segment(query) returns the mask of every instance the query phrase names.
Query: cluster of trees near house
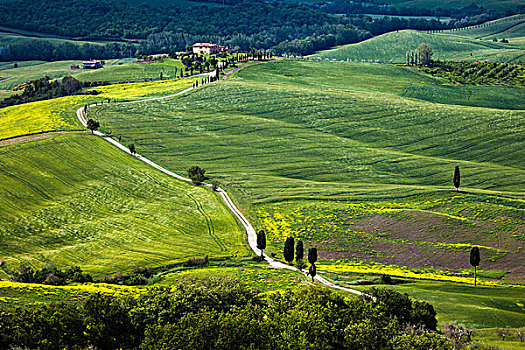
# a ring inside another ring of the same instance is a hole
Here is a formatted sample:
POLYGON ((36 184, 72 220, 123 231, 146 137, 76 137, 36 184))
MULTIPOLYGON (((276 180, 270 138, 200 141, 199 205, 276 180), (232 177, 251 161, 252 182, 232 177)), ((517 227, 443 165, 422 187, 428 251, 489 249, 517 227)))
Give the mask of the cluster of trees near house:
MULTIPOLYGON (((65 5, 61 0, 18 0, 16 7, 10 2, 0 2, 0 20, 5 26, 86 40, 107 40, 142 39, 139 46, 128 43, 98 45, 65 43, 59 44, 41 40, 30 42, 9 44, 0 47, 0 60, 40 59, 49 60, 66 59, 131 57, 139 54, 146 55, 159 52, 184 51, 185 47, 196 42, 215 42, 228 46, 236 51, 247 51, 251 48, 272 49, 278 54, 308 54, 337 45, 357 42, 382 33, 403 29, 437 30, 453 28, 449 23, 419 18, 375 18, 362 15, 341 17, 326 13, 325 7, 311 7, 293 2, 261 2, 253 0, 245 0, 233 6, 219 7, 196 6, 190 7, 123 4, 117 1, 71 0, 65 5)), ((461 23, 465 26, 472 23, 461 23)))
POLYGON ((311 287, 262 295, 257 291, 234 279, 211 279, 202 280, 186 280, 169 287, 152 288, 138 296, 93 294, 83 301, 48 305, 36 308, 3 309, 0 315, 0 348, 63 349, 252 349, 408 349, 452 349, 446 336, 436 331, 437 324, 435 310, 428 302, 411 300, 408 295, 386 290, 373 289, 365 296, 350 298, 324 288, 311 287))
POLYGON ((46 77, 32 81, 26 84, 22 93, 13 95, 0 101, 0 108, 18 104, 36 101, 77 94, 82 90, 82 84, 77 80, 71 76, 67 76, 59 80, 52 80, 46 76, 46 77))

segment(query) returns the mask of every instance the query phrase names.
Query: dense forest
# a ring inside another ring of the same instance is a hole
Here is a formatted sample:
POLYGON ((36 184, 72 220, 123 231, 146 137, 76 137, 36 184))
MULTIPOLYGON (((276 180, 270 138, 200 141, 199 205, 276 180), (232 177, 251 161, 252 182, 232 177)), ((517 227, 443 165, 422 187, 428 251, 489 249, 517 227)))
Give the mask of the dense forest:
POLYGON ((47 305, 39 308, 3 310, 0 314, 0 348, 16 347, 38 349, 217 349, 392 349, 452 349, 446 336, 436 332, 437 323, 434 308, 428 302, 412 300, 405 294, 383 289, 372 289, 369 296, 350 298, 324 288, 308 287, 290 291, 262 294, 234 279, 184 280, 171 287, 152 288, 138 297, 94 294, 82 302, 47 305))
MULTIPOLYGON (((252 48, 270 49, 277 54, 284 53, 298 55, 308 54, 337 45, 359 42, 372 36, 395 30, 407 29, 430 30, 446 29, 459 23, 449 24, 435 20, 389 17, 377 19, 365 15, 335 16, 329 12, 361 13, 348 2, 334 2, 329 6, 306 6, 290 2, 266 2, 255 0, 231 0, 223 7, 197 6, 191 7, 132 5, 110 0, 102 2, 94 0, 17 0, 8 2, 0 2, 0 20, 4 26, 85 40, 141 40, 140 46, 129 43, 92 44, 76 45, 70 42, 60 43, 40 40, 35 42, 17 43, 0 46, 0 60, 13 60, 41 59, 45 60, 78 59, 96 57, 100 59, 127 57, 135 55, 184 50, 186 46, 199 41, 211 41, 230 46, 234 50, 248 51, 252 48), (350 6, 347 10, 336 6, 350 6)), ((486 14, 479 14, 477 19, 473 17, 461 22, 462 26, 489 19, 486 14)), ((477 14, 484 9, 476 7, 470 11, 477 14)))

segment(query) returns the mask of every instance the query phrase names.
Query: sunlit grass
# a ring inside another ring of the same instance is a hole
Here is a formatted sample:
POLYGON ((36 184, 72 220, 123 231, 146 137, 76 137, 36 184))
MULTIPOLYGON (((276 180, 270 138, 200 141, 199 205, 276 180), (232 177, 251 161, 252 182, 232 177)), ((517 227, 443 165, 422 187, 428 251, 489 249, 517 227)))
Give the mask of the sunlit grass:
POLYGON ((195 256, 226 257, 240 257, 250 255, 244 243, 244 235, 220 199, 211 190, 176 181, 117 149, 98 137, 82 135, 68 135, 0 147, 0 199, 0 255, 4 263, 2 273, 14 271, 21 262, 38 267, 51 263, 62 267, 78 266, 95 275, 128 270, 137 265, 160 266, 182 262, 195 256))

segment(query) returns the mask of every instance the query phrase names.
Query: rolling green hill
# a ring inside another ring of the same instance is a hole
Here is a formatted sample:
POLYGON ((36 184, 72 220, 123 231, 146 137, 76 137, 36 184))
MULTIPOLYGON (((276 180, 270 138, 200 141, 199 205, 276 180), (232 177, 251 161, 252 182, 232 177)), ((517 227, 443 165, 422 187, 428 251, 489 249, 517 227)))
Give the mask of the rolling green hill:
POLYGON ((458 35, 468 37, 472 37, 477 39, 482 38, 487 38, 491 40, 494 38, 500 39, 505 38, 507 39, 525 36, 525 14, 512 16, 499 19, 471 27, 462 28, 455 30, 447 30, 442 32, 444 33, 458 35))
MULTIPOLYGON (((87 72, 83 70, 71 69, 71 65, 81 65, 82 61, 78 60, 56 61, 52 62, 38 61, 0 62, 0 91, 7 95, 13 93, 12 89, 26 82, 47 76, 53 79, 57 79, 69 75, 74 76, 78 75, 82 76, 84 75, 95 80, 110 80, 98 78, 105 78, 104 73, 109 77, 124 76, 128 79, 144 78, 151 77, 141 73, 149 69, 141 69, 126 68, 121 68, 131 66, 123 63, 131 63, 136 59, 123 59, 119 60, 108 60, 103 72, 89 71, 87 72), (19 67, 14 68, 15 62, 19 67), (125 69, 127 73, 122 73, 125 69)), ((82 80, 82 78, 78 77, 76 78, 82 80)))
MULTIPOLYGON (((397 6, 395 7, 416 7, 433 9, 438 7, 445 8, 461 8, 472 4, 473 2, 469 0, 444 0, 438 2, 429 0, 386 0, 384 3, 397 6)), ((518 0, 480 0, 482 1, 476 1, 477 6, 482 6, 488 9, 500 10, 517 9, 518 5, 523 4, 518 0)))
MULTIPOLYGON (((204 167, 210 175, 232 190, 236 198, 269 233, 271 249, 279 253, 286 236, 293 235, 321 248, 323 263, 345 266, 353 258, 361 259, 364 268, 369 261, 429 270, 418 270, 421 276, 449 276, 444 279, 467 281, 468 259, 460 258, 472 244, 482 244, 489 260, 485 269, 503 271, 499 278, 522 280, 525 272, 514 263, 518 257, 523 221, 523 186, 525 175, 521 154, 524 144, 524 112, 455 105, 464 102, 465 87, 445 87, 453 92, 442 98, 440 81, 399 67, 379 65, 280 61, 250 67, 239 72, 236 79, 210 85, 180 97, 167 100, 98 108, 91 112, 105 126, 137 143, 147 157, 179 173, 194 163, 204 167), (462 169, 464 194, 451 194, 451 173, 457 164, 462 169), (439 252, 435 259, 416 258, 431 247, 439 252), (419 89, 422 98, 406 97, 407 92, 419 89), (391 228, 416 227, 405 232, 391 228), (397 258, 392 260, 391 251, 397 252, 397 258), (474 215, 477 210, 487 214, 474 215)), ((470 90, 474 101, 483 101, 484 105, 498 105, 501 97, 490 87, 470 90)), ((514 89, 516 96, 510 97, 521 109, 522 90, 514 89)))
POLYGON ((410 30, 405 30, 397 32, 392 32, 381 35, 356 44, 346 45, 320 52, 312 56, 325 59, 348 60, 378 60, 382 63, 406 63, 406 51, 415 51, 421 43, 427 43, 433 51, 433 59, 462 61, 460 60, 475 61, 480 60, 512 62, 517 61, 523 61, 525 56, 525 45, 519 38, 510 39, 508 44, 492 42, 492 40, 476 40, 472 38, 456 35, 436 33, 429 33, 410 30))
POLYGON ((4 263, 1 269, 13 269, 22 262, 38 267, 50 262, 63 267, 77 265, 96 275, 130 269, 137 265, 159 266, 183 261, 195 256, 226 257, 242 257, 250 254, 243 243, 243 233, 218 197, 208 190, 174 180, 119 150, 98 137, 82 135, 65 135, 0 147, 1 206, 0 211, 0 256, 4 263))

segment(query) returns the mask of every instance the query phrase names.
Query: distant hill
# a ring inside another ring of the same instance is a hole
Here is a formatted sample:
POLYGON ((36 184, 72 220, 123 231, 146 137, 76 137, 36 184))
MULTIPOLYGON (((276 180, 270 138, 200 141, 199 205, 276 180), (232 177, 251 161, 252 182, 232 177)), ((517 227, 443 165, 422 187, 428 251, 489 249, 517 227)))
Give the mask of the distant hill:
MULTIPOLYGON (((433 9, 440 7, 443 8, 461 8, 475 3, 471 0, 444 0, 440 1, 426 0, 385 0, 381 2, 391 5, 395 5, 397 7, 415 7, 433 9)), ((480 0, 475 2, 477 6, 482 6, 487 9, 503 11, 514 10, 518 9, 518 5, 523 5, 523 2, 519 0, 480 0)))
POLYGON ((523 60, 525 56, 525 42, 519 38, 511 38, 507 44, 488 40, 478 40, 468 37, 454 34, 430 33, 411 30, 392 32, 375 37, 360 43, 341 46, 331 50, 321 51, 313 56, 325 59, 351 60, 378 60, 383 63, 389 62, 402 63, 406 62, 406 51, 416 50, 421 43, 427 43, 433 50, 433 58, 443 60, 469 60, 473 61, 482 60, 511 62, 523 60))
POLYGON ((479 25, 467 27, 455 30, 449 30, 441 31, 444 33, 457 35, 478 38, 496 38, 500 39, 505 38, 516 38, 525 36, 525 14, 517 15, 503 18, 488 22, 479 25))

